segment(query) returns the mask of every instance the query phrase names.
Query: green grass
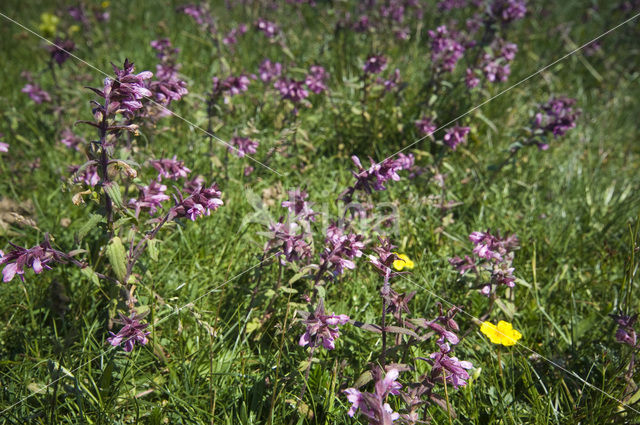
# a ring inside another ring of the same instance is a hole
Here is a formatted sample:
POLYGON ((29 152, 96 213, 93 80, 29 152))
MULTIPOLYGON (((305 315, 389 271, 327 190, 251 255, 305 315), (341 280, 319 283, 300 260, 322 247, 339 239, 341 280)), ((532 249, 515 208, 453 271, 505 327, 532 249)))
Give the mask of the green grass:
MULTIPOLYGON (((170 108, 196 125, 207 128, 205 97, 213 76, 225 76, 224 69, 253 74, 265 56, 285 63, 299 79, 314 62, 328 68, 330 96, 312 98, 312 108, 302 108, 296 123, 284 122, 288 108, 255 82, 214 120, 215 134, 224 140, 245 132, 262 143, 255 157, 262 160, 272 146, 279 148, 267 165, 284 174, 283 178, 247 160, 230 159, 227 179, 223 167, 226 147, 215 143, 211 153, 207 135, 176 117, 165 118, 136 138, 140 159, 177 155, 193 171, 221 184, 225 205, 206 219, 172 224, 161 231, 158 262, 145 253, 139 266, 138 302, 150 308, 151 342, 128 355, 107 345, 107 323, 119 297, 108 281, 94 282, 71 264, 0 285, 0 411, 0 423, 13 424, 323 424, 366 423, 365 417, 348 418, 349 404, 343 394, 380 354, 381 338, 350 325, 343 326, 334 351, 316 350, 308 382, 304 380, 308 351, 297 344, 304 329, 294 312, 311 308, 299 297, 311 288, 307 278, 288 284, 295 273, 270 260, 259 266, 265 240, 263 218, 283 215, 279 203, 290 187, 305 187, 319 210, 337 216, 336 196, 352 182, 350 155, 382 159, 419 138, 412 122, 431 109, 424 107, 429 52, 427 31, 462 13, 440 16, 432 4, 420 25, 421 33, 402 45, 386 34, 361 35, 333 31, 336 20, 328 1, 298 9, 283 2, 278 11, 238 6, 229 12, 220 1, 211 6, 223 33, 236 24, 268 15, 284 29, 289 55, 251 28, 234 49, 219 52, 188 17, 173 12, 180 2, 110 2, 111 20, 86 37, 78 35, 77 56, 110 74, 110 64, 132 59, 138 71, 156 68, 150 41, 165 36, 181 49, 179 58, 190 94, 170 108), (409 85, 399 94, 368 105, 369 121, 361 119, 360 65, 369 52, 383 52, 409 85), (257 170, 248 178, 241 173, 248 164, 257 170), (304 400, 296 401, 306 384, 304 400)), ((461 203, 444 214, 428 200, 442 190, 424 177, 389 182, 387 191, 372 194, 373 201, 394 203, 399 217, 387 236, 417 263, 411 275, 394 283, 396 291, 418 291, 411 305, 414 317, 434 318, 440 296, 477 318, 487 310, 487 299, 464 285, 446 259, 471 252, 468 233, 489 228, 517 234, 522 244, 515 257, 516 289, 492 314, 491 321, 509 320, 523 333, 522 346, 502 349, 503 375, 499 373, 496 351, 467 314, 458 314, 462 333, 470 331, 455 350, 456 357, 473 362, 476 374, 467 387, 448 393, 457 418, 434 406, 427 410, 434 423, 475 424, 571 424, 638 423, 640 416, 604 394, 629 401, 624 376, 631 352, 615 340, 615 325, 607 315, 616 311, 635 312, 639 307, 633 277, 638 265, 637 230, 640 202, 638 123, 638 20, 603 38, 601 51, 591 57, 579 52, 469 114, 463 122, 471 127, 470 142, 444 158, 448 198, 461 203), (495 174, 487 169, 502 160, 532 110, 554 93, 576 98, 582 112, 577 127, 552 143, 550 150, 523 149, 516 163, 495 174), (582 377, 590 386, 557 368, 556 364, 582 377)), ((34 105, 23 92, 22 70, 30 70, 45 89, 54 92, 42 41, 1 17, 3 77, 0 86, 0 130, 11 147, 9 154, 0 154, 0 195, 24 207, 35 226, 13 224, 0 228, 0 248, 9 251, 8 241, 31 247, 49 231, 60 249, 96 249, 104 241, 96 228, 79 244, 73 238, 96 206, 74 206, 66 183, 66 165, 83 163, 83 157, 57 142, 61 129, 89 116, 91 93, 82 86, 99 86, 104 76, 72 58, 58 72, 65 113, 58 118, 44 105, 34 105), (38 157, 41 166, 29 168, 38 157)), ((608 2, 530 2, 530 14, 507 33, 519 48, 509 81, 471 94, 458 85, 437 100, 438 123, 445 123, 629 17, 608 2), (598 3, 599 9, 584 18, 589 8, 598 3)), ((379 322, 381 280, 362 257, 355 268, 327 286, 327 309, 370 324, 379 322)), ((0 12, 36 30, 42 12, 64 12, 62 2, 3 1, 0 12)), ((420 166, 434 161, 429 139, 410 149, 420 166)), ((429 356, 433 343, 411 348, 413 356, 429 356)), ((316 250, 322 247, 324 217, 315 230, 316 250)), ((75 127, 76 133, 96 138, 91 128, 75 127)), ((406 376, 429 370, 422 361, 406 376)), ((333 2, 345 10, 354 2, 333 2)))

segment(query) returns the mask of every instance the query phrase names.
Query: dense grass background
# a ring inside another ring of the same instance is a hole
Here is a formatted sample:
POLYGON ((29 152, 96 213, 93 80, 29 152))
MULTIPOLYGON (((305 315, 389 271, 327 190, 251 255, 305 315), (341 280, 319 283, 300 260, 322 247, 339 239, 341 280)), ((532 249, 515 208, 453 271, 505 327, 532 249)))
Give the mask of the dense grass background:
MULTIPOLYGON (((222 31, 265 15, 283 27, 290 55, 251 29, 233 50, 217 51, 186 16, 173 12, 180 2, 110 2, 110 21, 94 28, 75 54, 110 74, 109 62, 135 61, 137 70, 154 69, 156 60, 148 42, 166 36, 181 50, 180 63, 191 94, 170 108, 193 123, 206 127, 205 94, 212 78, 228 67, 235 73, 256 71, 264 56, 300 67, 300 78, 311 63, 322 64, 330 74, 330 96, 312 98, 313 107, 300 112, 293 146, 280 101, 256 84, 215 122, 216 134, 224 140, 247 128, 261 144, 256 158, 263 158, 270 147, 281 146, 268 164, 284 177, 247 161, 231 161, 227 180, 222 169, 225 147, 216 144, 210 153, 208 136, 174 116, 160 121, 158 131, 141 134, 136 143, 156 157, 178 155, 194 172, 215 178, 221 185, 226 205, 209 218, 163 230, 159 262, 144 257, 139 272, 144 282, 137 291, 140 304, 149 306, 153 342, 129 355, 106 345, 109 297, 104 288, 70 265, 0 285, 0 410, 32 396, 0 415, 0 423, 206 424, 361 423, 346 416, 348 404, 341 390, 351 385, 380 351, 379 337, 346 325, 334 351, 317 351, 303 404, 295 403, 302 387, 308 352, 296 344, 303 328, 295 319, 294 310, 308 308, 299 297, 306 283, 286 284, 292 273, 280 277, 278 265, 271 262, 236 276, 259 263, 264 239, 255 200, 263 199, 267 215, 277 218, 283 212, 278 204, 288 188, 305 186, 319 209, 336 215, 335 196, 352 182, 350 154, 382 159, 418 138, 412 122, 429 109, 421 107, 428 55, 427 30, 458 16, 439 14, 433 4, 408 43, 396 43, 386 34, 360 35, 334 32, 331 2, 318 2, 318 7, 282 5, 279 11, 241 5, 228 11, 220 1, 211 5, 222 31), (378 51, 390 57, 389 69, 399 68, 408 86, 396 99, 393 95, 369 106, 372 122, 363 123, 358 112, 360 67, 368 53, 378 51), (246 165, 255 165, 256 172, 247 179, 241 172, 246 165), (35 396, 34 393, 66 373, 65 377, 35 396), (288 290, 273 290, 280 278, 288 290), (194 304, 177 312, 173 310, 198 299, 194 304)), ((520 346, 503 352, 504 374, 498 372, 496 352, 468 316, 459 315, 462 331, 471 330, 456 351, 458 358, 472 361, 477 370, 470 385, 450 395, 457 419, 432 406, 433 423, 524 424, 637 423, 640 417, 597 390, 629 400, 623 375, 631 353, 614 341, 615 326, 608 313, 636 311, 637 228, 640 199, 638 124, 639 30, 637 19, 602 39, 602 49, 591 57, 581 51, 471 113, 464 122, 471 126, 470 142, 445 159, 448 197, 462 204, 443 215, 427 198, 441 189, 424 179, 403 180, 374 195, 379 202, 392 202, 398 207, 398 223, 388 236, 418 264, 408 280, 398 280, 397 290, 418 290, 411 308, 416 317, 433 318, 438 294, 476 317, 485 311, 486 299, 462 285, 446 259, 469 252, 468 233, 489 228, 517 233, 522 245, 515 258, 517 288, 492 319, 508 318, 524 334, 521 344, 592 383, 592 388, 520 346), (523 150, 517 163, 495 174, 487 168, 505 158, 516 131, 527 123, 532 110, 555 93, 575 98, 583 112, 577 127, 545 151, 523 150)), ((28 247, 39 243, 47 230, 60 248, 75 249, 74 236, 88 215, 87 208, 75 207, 61 180, 69 163, 80 164, 83 158, 57 142, 62 127, 90 117, 88 85, 99 86, 104 76, 74 59, 60 69, 62 124, 42 105, 35 105, 20 90, 25 83, 19 73, 29 69, 46 89, 53 90, 42 40, 2 18, 0 29, 3 76, 0 85, 1 131, 11 146, 10 155, 0 156, 0 192, 3 201, 17 203, 36 225, 0 228, 0 248, 7 251, 9 241, 28 247), (28 166, 39 157, 39 168, 28 166)), ((438 101, 439 122, 444 123, 638 12, 622 12, 611 2, 572 1, 568 2, 530 1, 527 18, 515 24, 508 38, 520 47, 508 82, 470 94, 460 86, 438 101)), ((362 259, 356 269, 327 287, 328 309, 364 322, 376 322, 380 310, 379 279, 362 259)), ((42 12, 63 13, 65 3, 4 0, 0 12, 36 30, 42 12)), ((432 162, 428 139, 411 149, 420 165, 432 162)), ((342 11, 351 7, 345 2, 332 2, 342 11)), ((85 243, 97 243, 97 231, 85 243)))

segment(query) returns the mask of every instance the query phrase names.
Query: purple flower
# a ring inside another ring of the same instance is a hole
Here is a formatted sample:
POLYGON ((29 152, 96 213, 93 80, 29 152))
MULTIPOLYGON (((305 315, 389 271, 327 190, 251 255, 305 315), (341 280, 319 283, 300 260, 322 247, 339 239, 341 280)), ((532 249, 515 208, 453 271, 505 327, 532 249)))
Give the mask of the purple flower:
POLYGON ((246 166, 243 171, 243 175, 246 177, 250 176, 253 172, 254 171, 254 167, 250 166, 246 166))
POLYGON ((69 148, 80 152, 80 145, 86 141, 82 137, 75 135, 71 129, 67 128, 62 131, 61 136, 60 142, 69 148))
POLYGON ((63 40, 57 38, 54 43, 54 44, 49 46, 48 49, 51 55, 51 59, 57 63, 60 67, 70 56, 70 53, 75 50, 75 44, 71 39, 63 40))
POLYGON ((233 153, 239 157, 239 158, 243 158, 246 154, 252 154, 256 153, 259 143, 248 138, 242 137, 233 137, 230 141, 230 146, 228 146, 228 151, 233 153))
POLYGON ((310 71, 305 80, 305 83, 311 92, 318 94, 328 90, 325 83, 328 76, 324 68, 321 66, 313 65, 315 66, 311 66, 310 71))
POLYGON ((518 248, 518 240, 515 234, 502 238, 497 231, 495 236, 488 232, 472 232, 468 237, 474 245, 473 252, 475 259, 467 256, 463 259, 456 257, 449 259, 450 264, 456 268, 462 274, 471 271, 477 275, 482 271, 490 273, 490 281, 482 286, 481 291, 482 295, 489 296, 493 291, 495 285, 504 285, 510 287, 515 287, 515 278, 513 275, 514 269, 512 265, 514 254, 514 250, 518 248))
POLYGON ((616 341, 620 343, 628 345, 633 348, 637 348, 637 334, 634 328, 636 322, 639 314, 635 314, 631 316, 626 315, 622 315, 610 314, 610 317, 614 319, 618 325, 618 328, 615 335, 616 341))
POLYGON ((264 33, 268 38, 273 38, 278 34, 279 30, 278 26, 274 23, 266 20, 262 18, 258 18, 255 24, 256 28, 260 31, 264 33))
POLYGON ((197 190, 203 187, 204 185, 204 178, 201 176, 196 176, 196 177, 192 179, 185 182, 183 188, 184 191, 190 195, 194 193, 197 190))
POLYGON ((443 139, 444 143, 448 146, 453 150, 456 150, 457 145, 461 143, 466 143, 466 137, 470 130, 470 128, 468 127, 455 126, 447 129, 443 139))
POLYGON ((259 75, 260 79, 264 82, 269 82, 276 78, 280 76, 282 72, 282 66, 279 62, 272 63, 269 59, 265 59, 261 64, 259 68, 259 75))
POLYGON ((437 70, 441 70, 451 72, 454 70, 459 59, 464 55, 465 47, 458 41, 459 35, 456 33, 450 33, 446 26, 440 26, 435 31, 431 30, 428 31, 431 41, 431 60, 437 70))
POLYGON ((347 396, 348 401, 353 404, 348 412, 349 417, 353 417, 359 408, 360 413, 367 417, 370 425, 388 425, 392 423, 400 417, 399 413, 394 412, 386 401, 387 395, 398 395, 401 384, 396 381, 399 375, 399 370, 395 368, 390 368, 383 379, 381 370, 377 369, 373 370, 374 379, 376 379, 375 389, 374 393, 362 392, 355 388, 349 388, 343 391, 347 396))
POLYGON ((186 217, 193 221, 200 216, 209 216, 212 209, 214 211, 223 204, 221 197, 222 194, 215 182, 211 187, 207 188, 200 187, 194 190, 188 198, 184 199, 180 195, 180 199, 176 206, 172 207, 171 214, 174 217, 186 217))
POLYGON ((315 221, 315 217, 318 213, 313 211, 310 203, 306 201, 308 195, 306 191, 298 189, 295 189, 288 191, 289 200, 281 202, 281 206, 286 208, 295 216, 305 220, 315 221))
POLYGON ((444 374, 446 381, 456 389, 461 386, 465 386, 469 377, 468 370, 474 367, 470 361, 461 361, 454 357, 449 357, 445 351, 431 353, 432 364, 431 375, 435 381, 443 381, 443 374, 444 374))
POLYGON ((175 154, 172 159, 168 159, 150 160, 149 163, 157 170, 158 174, 157 180, 159 181, 163 178, 177 180, 180 178, 186 178, 191 171, 190 169, 184 166, 184 162, 177 160, 175 154))
MULTIPOLYGON (((0 142, 0 153, 4 153, 8 152, 9 148, 9 144, 2 142, 0 142)), ((2 133, 0 133, 0 139, 4 138, 4 134, 2 133)), ((0 256, 1 258, 1 254, 0 256)))
POLYGON ((304 99, 308 97, 308 93, 303 87, 304 82, 300 81, 296 81, 292 79, 280 79, 274 83, 274 87, 279 91, 282 98, 284 99, 288 99, 295 103, 299 102, 304 99))
POLYGON ((242 74, 236 77, 232 75, 222 82, 222 87, 223 91, 228 92, 232 96, 248 91, 248 86, 250 83, 250 79, 245 75, 242 74))
POLYGON ((432 118, 424 116, 419 120, 415 121, 415 125, 419 132, 424 136, 431 135, 437 128, 437 126, 432 118))
POLYGON ((465 82, 467 87, 470 89, 474 88, 478 86, 480 82, 480 80, 475 74, 473 70, 467 67, 466 71, 465 82))
POLYGON ((85 167, 80 171, 80 166, 72 166, 68 167, 69 173, 73 174, 73 183, 83 183, 88 186, 95 187, 100 181, 97 165, 93 164, 85 167))
POLYGON ((370 55, 365 62, 363 69, 365 73, 370 74, 377 74, 381 72, 386 68, 387 64, 387 60, 384 56, 380 55, 370 55))
POLYGON ((361 33, 365 32, 370 28, 370 24, 369 17, 366 15, 361 15, 358 19, 353 25, 354 32, 355 31, 361 33))
POLYGON ((39 85, 32 83, 28 83, 23 87, 21 91, 29 96, 36 104, 40 104, 44 102, 51 102, 51 97, 48 92, 42 89, 39 85))
POLYGON ((140 195, 137 200, 131 199, 129 203, 135 207, 137 211, 143 208, 149 209, 149 214, 154 215, 158 208, 162 208, 162 202, 169 200, 171 198, 164 193, 167 189, 166 185, 163 185, 157 181, 152 180, 149 185, 140 187, 140 195))
POLYGON ((526 11, 526 0, 494 0, 490 6, 490 10, 493 17, 505 23, 507 23, 524 18, 526 11))
POLYGON ((138 74, 134 74, 134 64, 126 59, 122 70, 112 64, 117 79, 107 78, 104 81, 104 87, 103 91, 93 90, 99 95, 105 99, 105 106, 98 108, 100 111, 109 115, 120 112, 131 116, 137 110, 143 107, 140 100, 144 98, 153 95, 151 91, 145 87, 145 81, 153 76, 153 72, 145 71, 138 74))
POLYGON ((285 222, 282 217, 278 222, 273 222, 269 224, 269 239, 264 248, 265 253, 275 249, 277 255, 280 259, 280 263, 284 265, 288 262, 297 262, 303 259, 310 257, 312 252, 311 247, 306 240, 310 235, 303 231, 296 222, 285 222))
POLYGON ((25 268, 32 268, 35 273, 39 274, 45 269, 52 269, 47 263, 56 262, 64 263, 67 256, 62 252, 54 250, 49 243, 48 236, 45 236, 45 240, 39 245, 28 249, 12 244, 14 249, 6 254, 0 254, 0 265, 4 265, 3 272, 3 282, 8 282, 12 280, 16 274, 24 281, 24 276, 25 268))
POLYGON ((400 72, 398 68, 396 68, 389 78, 385 80, 380 79, 379 78, 378 83, 382 84, 384 88, 387 92, 397 87, 400 81, 400 72))
POLYGON ((339 331, 337 326, 345 324, 349 322, 349 317, 343 314, 339 315, 329 314, 325 314, 323 301, 321 299, 314 313, 309 313, 303 322, 306 326, 306 330, 299 340, 299 345, 303 347, 308 346, 312 348, 314 347, 321 346, 328 350, 333 350, 335 347, 335 341, 339 336, 339 331))
POLYGON ((212 34, 216 32, 215 24, 213 18, 210 13, 208 4, 203 2, 199 4, 191 4, 178 7, 177 11, 185 14, 189 16, 194 19, 196 23, 212 34))
POLYGON ((379 191, 386 190, 384 183, 389 180, 399 181, 400 178, 397 172, 413 165, 412 156, 403 156, 396 159, 388 158, 380 163, 376 163, 373 159, 370 158, 371 165, 367 170, 363 167, 358 157, 354 155, 350 158, 358 168, 358 172, 352 171, 352 173, 356 179, 356 183, 352 186, 343 191, 339 198, 347 203, 351 202, 352 197, 356 190, 361 190, 369 194, 374 190, 379 191))
POLYGON ((139 321, 146 315, 142 314, 132 314, 129 318, 120 313, 120 319, 115 319, 114 322, 124 325, 117 334, 110 332, 111 336, 107 340, 113 347, 124 344, 123 348, 125 352, 131 352, 136 344, 146 345, 148 341, 147 336, 151 333, 144 330, 148 327, 148 324, 143 324, 139 321))
POLYGON ((237 43, 237 37, 242 35, 246 33, 248 28, 247 29, 247 25, 243 23, 239 25, 235 28, 231 29, 223 39, 223 43, 226 45, 232 45, 237 43))
POLYGON ((555 137, 562 136, 569 130, 576 126, 576 121, 582 111, 573 108, 577 100, 566 97, 552 97, 548 102, 540 106, 540 111, 535 116, 533 125, 534 129, 538 129, 543 131, 552 133, 555 137))
POLYGON ((362 249, 364 249, 363 236, 353 233, 345 234, 344 230, 332 223, 327 230, 327 236, 325 240, 326 246, 321 256, 322 262, 321 266, 332 269, 336 275, 342 274, 345 269, 355 269, 355 264, 352 260, 357 257, 362 257, 362 249))

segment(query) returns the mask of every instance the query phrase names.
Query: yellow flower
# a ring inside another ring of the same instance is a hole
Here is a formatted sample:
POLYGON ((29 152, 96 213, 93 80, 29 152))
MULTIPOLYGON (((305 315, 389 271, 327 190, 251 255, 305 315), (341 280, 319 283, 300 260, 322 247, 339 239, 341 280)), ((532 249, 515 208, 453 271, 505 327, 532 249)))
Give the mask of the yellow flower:
POLYGON ((399 258, 393 262, 393 266, 395 270, 400 271, 406 268, 410 270, 414 268, 414 262, 411 260, 409 258, 406 254, 403 254, 393 253, 399 258))
POLYGON ((109 1, 103 1, 101 4, 102 8, 104 8, 105 9, 109 7, 110 3, 109 1))
POLYGON ((489 322, 483 322, 480 331, 484 334, 489 337, 490 341, 495 344, 501 344, 505 346, 512 346, 516 344, 516 341, 520 339, 523 335, 518 331, 512 328, 512 324, 504 321, 500 321, 497 326, 489 322))
POLYGON ((48 13, 41 13, 41 21, 39 25, 40 32, 45 36, 54 36, 59 22, 59 18, 55 15, 48 13))

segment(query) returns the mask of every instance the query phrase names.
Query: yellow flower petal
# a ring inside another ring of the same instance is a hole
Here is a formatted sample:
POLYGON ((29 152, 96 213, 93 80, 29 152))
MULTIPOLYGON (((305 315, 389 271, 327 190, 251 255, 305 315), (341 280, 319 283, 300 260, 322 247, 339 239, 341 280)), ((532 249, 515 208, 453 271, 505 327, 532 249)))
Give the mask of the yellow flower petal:
POLYGON ((523 336, 520 332, 514 329, 510 323, 504 321, 500 321, 497 326, 489 322, 484 322, 481 326, 481 332, 489 337, 490 341, 495 344, 501 344, 505 346, 513 346, 523 336))
POLYGON ((403 254, 393 253, 399 258, 393 262, 393 266, 397 271, 401 271, 405 268, 409 269, 413 269, 414 267, 414 262, 405 254, 403 254))

